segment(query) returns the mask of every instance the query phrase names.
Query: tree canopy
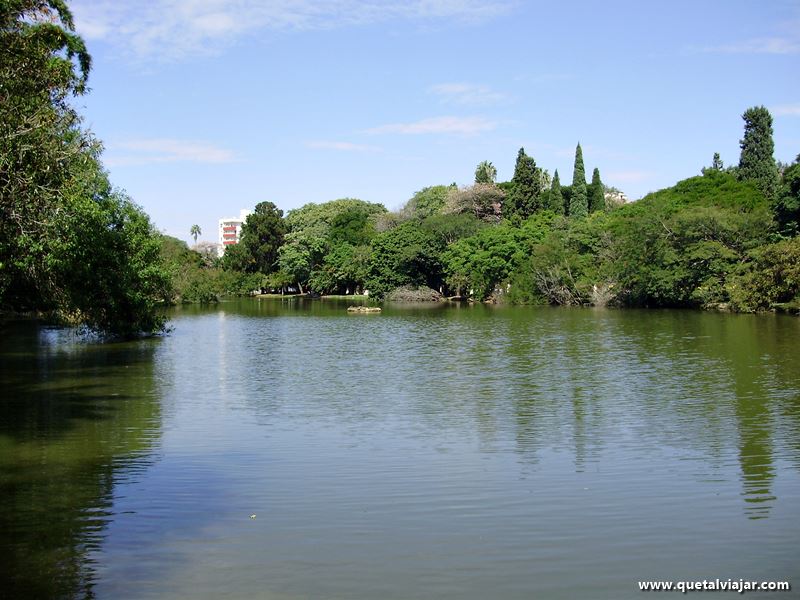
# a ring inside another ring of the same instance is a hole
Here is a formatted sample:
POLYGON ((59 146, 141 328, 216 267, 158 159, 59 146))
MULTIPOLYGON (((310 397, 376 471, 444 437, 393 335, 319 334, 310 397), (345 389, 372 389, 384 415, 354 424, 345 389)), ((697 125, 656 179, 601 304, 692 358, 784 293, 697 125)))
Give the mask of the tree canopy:
POLYGON ((739 177, 746 181, 753 181, 766 197, 773 200, 776 196, 779 180, 778 170, 774 158, 774 148, 772 122, 772 116, 764 106, 748 108, 742 116, 745 123, 744 138, 740 141, 741 151, 738 172, 739 177))
POLYGON ((576 148, 573 174, 572 191, 569 207, 569 216, 577 218, 583 217, 588 214, 588 202, 584 163, 581 147, 579 143, 576 148))
POLYGON ((541 169, 537 167, 534 159, 525 153, 524 148, 520 148, 517 158, 513 177, 511 181, 512 185, 504 206, 504 216, 508 218, 524 219, 543 208, 542 195, 545 188, 545 178, 541 169))
POLYGON ((101 145, 81 125, 80 119, 69 99, 85 93, 91 62, 82 39, 75 33, 72 16, 63 1, 19 0, 0 2, 0 218, 0 306, 7 310, 30 310, 44 312, 112 334, 125 336, 162 330, 164 320, 158 313, 158 303, 169 295, 169 279, 160 262, 159 239, 146 214, 126 196, 113 188, 100 162, 101 145))
POLYGON ((489 161, 483 161, 476 166, 475 177, 475 184, 491 184, 495 183, 497 175, 497 171, 493 164, 489 161))
POLYGON ((589 212, 597 212, 605 209, 605 188, 601 180, 599 169, 595 168, 593 171, 592 181, 588 190, 588 196, 589 212))

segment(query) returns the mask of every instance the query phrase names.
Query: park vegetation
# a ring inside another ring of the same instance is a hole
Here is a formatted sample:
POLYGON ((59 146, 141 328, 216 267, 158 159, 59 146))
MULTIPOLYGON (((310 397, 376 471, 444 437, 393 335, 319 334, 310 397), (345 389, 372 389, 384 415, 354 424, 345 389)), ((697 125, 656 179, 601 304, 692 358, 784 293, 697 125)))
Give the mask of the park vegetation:
POLYGON ((800 157, 791 165, 778 164, 773 158, 772 119, 765 107, 753 107, 744 113, 745 128, 739 165, 725 169, 718 154, 701 174, 631 203, 618 203, 616 191, 605 186, 596 167, 588 183, 580 143, 576 148, 572 183, 562 186, 557 170, 552 177, 520 148, 511 181, 496 183, 497 169, 487 160, 477 166, 472 186, 434 185, 416 192, 396 213, 381 206, 352 198, 295 208, 283 218, 272 203, 260 204, 243 228, 242 243, 228 250, 221 268, 262 277, 247 283, 274 291, 319 294, 357 294, 366 291, 379 300, 398 288, 428 287, 458 299, 531 304, 722 308, 748 312, 770 309, 797 309, 800 300, 800 240, 797 236, 800 217, 800 157))
POLYGON ((0 309, 6 312, 34 312, 122 336, 164 330, 160 307, 174 302, 212 302, 223 296, 261 292, 311 294, 368 294, 379 301, 397 288, 427 287, 458 299, 532 304, 726 308, 742 312, 800 307, 800 156, 791 164, 777 163, 773 156, 772 117, 764 106, 747 109, 739 164, 725 169, 718 153, 700 175, 630 203, 620 203, 618 191, 605 186, 596 167, 588 183, 581 145, 576 148, 572 181, 566 186, 556 170, 552 176, 520 147, 511 180, 497 183, 497 170, 489 160, 478 163, 472 185, 433 185, 416 192, 397 212, 353 197, 305 205, 286 214, 270 201, 258 204, 243 226, 240 241, 218 259, 214 245, 197 241, 200 226, 191 226, 194 247, 157 232, 142 209, 111 184, 101 162, 101 144, 84 128, 71 100, 85 93, 91 61, 65 4, 58 0, 0 0, 0 309))
POLYGON ((91 60, 82 39, 74 33, 73 16, 61 0, 0 0, 0 310, 43 313, 68 321, 82 323, 94 329, 122 336, 163 330, 164 320, 157 307, 169 294, 170 280, 159 259, 161 242, 147 215, 125 194, 112 186, 100 160, 101 145, 81 124, 81 120, 70 101, 86 92, 91 60))

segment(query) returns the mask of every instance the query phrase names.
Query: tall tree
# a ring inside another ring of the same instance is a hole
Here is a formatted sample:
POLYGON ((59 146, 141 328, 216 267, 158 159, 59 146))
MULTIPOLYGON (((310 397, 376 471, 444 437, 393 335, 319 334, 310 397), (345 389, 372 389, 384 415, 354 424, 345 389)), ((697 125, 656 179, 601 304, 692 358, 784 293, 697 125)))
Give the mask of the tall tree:
POLYGON ((572 193, 569 208, 569 216, 579 218, 588 215, 588 205, 587 190, 585 178, 585 171, 581 147, 579 142, 576 149, 574 168, 573 174, 572 193))
POLYGON ((160 263, 160 240, 146 214, 124 195, 114 190, 100 162, 100 143, 80 127, 80 119, 70 99, 85 93, 91 61, 81 38, 74 31, 73 17, 62 0, 0 0, 0 304, 4 309, 41 311, 56 315, 68 315, 97 330, 122 336, 161 330, 164 321, 156 311, 158 301, 168 296, 168 278, 160 263))
POLYGON ((511 181, 512 187, 504 207, 504 217, 524 219, 542 208, 542 193, 544 189, 542 171, 537 167, 534 159, 525 153, 524 148, 520 148, 516 161, 514 174, 511 181))
POLYGON ((712 165, 712 169, 719 171, 723 170, 724 166, 719 153, 715 152, 713 156, 712 165))
POLYGON ((601 181, 599 169, 594 167, 592 181, 588 191, 588 196, 589 212, 595 212, 605 210, 605 194, 604 187, 601 181))
POLYGON ((558 172, 556 169, 554 176, 548 199, 548 209, 558 214, 564 215, 564 201, 558 172))
POLYGON ((779 176, 776 163, 773 156, 774 148, 772 122, 772 116, 764 106, 748 108, 742 116, 745 123, 744 137, 740 142, 741 151, 738 174, 740 179, 753 181, 766 197, 771 200, 775 198, 778 186, 779 176))
POLYGON ((202 231, 199 225, 195 224, 191 226, 190 230, 190 234, 193 238, 196 245, 198 236, 202 234, 202 231))
POLYGON ((262 202, 256 205, 253 213, 248 216, 242 228, 240 243, 247 251, 252 260, 250 270, 268 274, 275 270, 278 254, 278 250, 283 243, 286 227, 283 217, 283 213, 273 202, 262 202))
POLYGON ((782 184, 778 194, 778 198, 774 205, 774 213, 779 226, 783 234, 789 236, 797 235, 800 230, 800 155, 798 155, 793 164, 787 167, 783 173, 782 184))
POLYGON ((475 184, 494 184, 497 176, 497 171, 493 164, 489 161, 483 161, 478 164, 475 173, 475 184))

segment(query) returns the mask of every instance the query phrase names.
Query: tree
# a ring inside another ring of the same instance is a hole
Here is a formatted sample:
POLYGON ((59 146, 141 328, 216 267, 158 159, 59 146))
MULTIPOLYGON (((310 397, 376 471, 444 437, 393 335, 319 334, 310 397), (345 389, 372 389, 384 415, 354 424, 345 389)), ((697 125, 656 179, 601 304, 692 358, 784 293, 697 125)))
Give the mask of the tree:
POLYGON ((202 257, 203 264, 208 267, 213 267, 219 265, 219 257, 218 250, 220 246, 219 244, 214 242, 203 241, 196 244, 193 249, 202 257))
POLYGON ((774 148, 772 122, 772 116, 764 106, 748 108, 742 116, 745 122, 744 136, 740 143, 741 150, 738 174, 739 178, 745 181, 753 181, 769 200, 773 200, 776 196, 778 186, 779 176, 773 154, 774 148))
POLYGON ((380 218, 388 214, 384 206, 351 198, 343 198, 321 204, 309 203, 298 209, 290 210, 285 220, 288 230, 279 251, 278 265, 283 272, 292 277, 301 290, 310 284, 315 291, 328 291, 324 289, 315 289, 314 284, 326 283, 333 280, 320 277, 320 270, 324 268, 325 258, 333 248, 345 243, 357 247, 368 244, 376 232, 376 224, 380 218))
POLYGON ((719 153, 715 152, 713 156, 712 165, 712 169, 719 171, 722 171, 724 168, 723 161, 722 161, 719 153))
POLYGON ((548 199, 548 203, 547 208, 557 214, 564 215, 564 201, 558 172, 556 169, 554 176, 548 199))
POLYGON ((249 267, 246 271, 268 274, 275 270, 278 257, 278 251, 283 242, 286 227, 283 218, 283 213, 273 202, 262 202, 256 205, 254 212, 249 215, 243 225, 239 243, 250 257, 249 267))
POLYGON ((785 235, 796 235, 800 229, 800 155, 798 155, 794 163, 786 168, 783 173, 782 183, 777 200, 774 204, 774 213, 781 231, 785 235))
POLYGON ((328 238, 329 246, 334 247, 345 243, 352 246, 367 245, 375 233, 374 227, 370 221, 370 216, 368 212, 359 207, 351 207, 336 215, 331 222, 328 238))
POLYGON ((402 217, 406 219, 413 219, 411 218, 423 219, 439 213, 444 206, 449 192, 458 186, 453 184, 448 186, 442 185, 438 185, 426 187, 415 193, 400 211, 402 217))
POLYGON ((163 330, 164 321, 156 304, 169 296, 169 278, 161 263, 160 239, 146 214, 124 195, 114 189, 100 163, 101 145, 80 126, 80 118, 69 99, 85 93, 91 62, 82 39, 74 33, 72 15, 61 0, 0 1, 0 303, 5 309, 43 311, 112 335, 126 336, 163 330))
POLYGON ((409 285, 415 286, 424 285, 434 288, 438 288, 442 280, 440 261, 441 246, 433 234, 421 228, 415 223, 409 221, 376 236, 372 242, 372 252, 369 262, 369 273, 366 284, 371 296, 381 298, 397 287, 409 285))
POLYGON ((512 187, 504 207, 504 216, 512 218, 524 219, 542 208, 542 193, 544 189, 544 176, 542 171, 537 167, 534 159, 525 153, 524 148, 520 148, 516 161, 514 174, 511 181, 512 187))
POLYGON ((521 229, 505 223, 492 227, 487 227, 471 237, 461 239, 448 247, 442 255, 442 260, 448 286, 459 295, 470 290, 475 297, 482 300, 491 294, 497 285, 506 279, 524 255, 524 250, 521 243, 522 233, 521 229))
POLYGON ((191 226, 190 230, 190 234, 193 238, 196 245, 198 236, 202 234, 202 231, 199 225, 195 224, 191 226))
POLYGON ((605 195, 604 186, 601 181, 600 176, 599 169, 595 168, 593 171, 592 181, 588 191, 589 212, 595 212, 605 210, 605 195))
POLYGON ((30 309, 52 303, 57 292, 43 251, 62 200, 62 190, 72 176, 72 170, 86 149, 99 153, 98 144, 74 128, 79 118, 68 100, 85 92, 91 61, 80 37, 75 34, 72 16, 62 2, 28 1, 0 2, 0 299, 5 307, 30 309))
POLYGON ((442 209, 442 214, 472 214, 479 219, 488 222, 495 222, 500 221, 505 194, 499 187, 493 184, 475 184, 464 188, 451 188, 444 207, 442 209))
POLYGON ((478 164, 475 173, 475 184, 494 184, 496 180, 497 171, 493 164, 489 161, 483 161, 478 164))
POLYGON ((585 172, 581 147, 579 142, 576 149, 572 187, 572 194, 569 207, 569 216, 577 218, 583 217, 588 214, 588 202, 585 176, 585 172))
POLYGON ((460 239, 473 235, 483 228, 487 226, 486 222, 478 219, 473 213, 462 213, 460 214, 447 214, 435 215, 421 222, 421 228, 433 234, 442 246, 447 246, 460 239))

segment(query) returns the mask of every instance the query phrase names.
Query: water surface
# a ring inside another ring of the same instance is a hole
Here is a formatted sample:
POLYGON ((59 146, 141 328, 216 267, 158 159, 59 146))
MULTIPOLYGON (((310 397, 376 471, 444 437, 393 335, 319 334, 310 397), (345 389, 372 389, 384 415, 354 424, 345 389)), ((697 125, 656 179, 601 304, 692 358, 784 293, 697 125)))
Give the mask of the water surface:
POLYGON ((381 315, 347 315, 344 304, 327 301, 242 300, 207 309, 187 308, 173 313, 174 332, 164 338, 117 344, 90 343, 68 331, 40 328, 32 323, 5 323, 0 334, 0 553, 0 597, 17 598, 479 598, 636 598, 639 580, 750 579, 792 581, 796 591, 747 597, 796 597, 800 574, 800 319, 778 316, 727 315, 697 312, 485 307, 387 307, 381 315))

